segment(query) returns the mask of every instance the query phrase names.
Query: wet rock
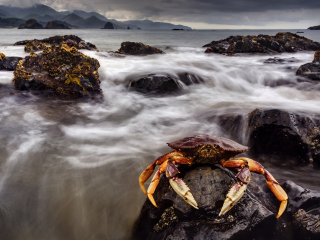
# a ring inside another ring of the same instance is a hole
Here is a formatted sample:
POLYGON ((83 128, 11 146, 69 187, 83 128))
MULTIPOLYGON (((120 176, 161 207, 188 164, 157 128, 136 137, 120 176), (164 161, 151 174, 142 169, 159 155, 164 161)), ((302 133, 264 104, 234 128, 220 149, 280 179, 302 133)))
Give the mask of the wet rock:
POLYGON ((297 237, 301 239, 319 239, 320 237, 320 208, 306 212, 306 211, 302 209, 299 209, 297 213, 294 216, 294 223, 296 226, 300 231, 297 231, 297 237))
POLYGON ((41 24, 37 22, 38 21, 34 19, 30 19, 28 20, 27 20, 25 24, 23 24, 19 25, 19 28, 17 29, 44 29, 44 28, 41 24))
POLYGON ((308 135, 308 131, 316 125, 315 121, 306 116, 292 113, 283 110, 275 109, 258 110, 258 109, 250 113, 248 120, 247 134, 248 138, 248 145, 251 147, 250 152, 254 156, 262 155, 271 156, 276 159, 281 159, 282 161, 289 160, 296 160, 302 163, 309 163, 312 159, 312 155, 310 149, 310 143, 308 135))
POLYGON ((178 78, 173 77, 168 74, 153 74, 149 75, 146 77, 141 78, 138 80, 131 81, 129 85, 129 88, 143 93, 148 93, 152 92, 157 93, 167 93, 174 92, 178 91, 182 89, 182 85, 181 82, 188 86, 189 85, 194 84, 198 84, 203 82, 203 80, 199 77, 193 74, 189 73, 180 73, 182 74, 178 74, 178 78))
POLYGON ((180 176, 184 179, 198 204, 199 210, 195 209, 188 204, 172 190, 166 177, 162 177, 154 195, 158 208, 155 208, 147 199, 144 205, 134 228, 133 238, 136 239, 237 239, 273 239, 276 234, 274 230, 276 226, 276 219, 273 213, 266 208, 253 197, 245 194, 233 208, 222 217, 217 217, 220 211, 228 191, 234 180, 223 171, 210 165, 203 165, 201 166, 181 168, 180 176), (175 211, 170 213, 172 206, 175 211))
MULTIPOLYGON (((74 47, 78 49, 95 50, 97 50, 96 46, 92 43, 86 42, 79 37, 75 35, 66 35, 62 36, 55 36, 38 40, 39 39, 30 40, 26 40, 20 41, 15 43, 14 46, 25 45, 31 45, 33 49, 33 48, 38 50, 33 50, 34 51, 36 51, 43 50, 45 46, 54 45, 59 45, 64 43, 69 40, 71 40, 75 43, 74 47), (36 48, 33 47, 34 46, 36 46, 36 48)), ((31 48, 29 46, 27 50, 25 46, 25 51, 29 51, 33 51, 28 49, 31 48)))
POLYGON ((140 42, 125 42, 121 43, 121 48, 117 51, 122 54, 135 55, 142 55, 159 54, 163 54, 165 53, 161 50, 157 48, 146 45, 140 42))
POLYGON ((300 61, 293 57, 291 58, 283 58, 273 57, 275 58, 270 58, 264 61, 264 63, 271 64, 284 64, 289 63, 298 62, 300 61))
POLYGON ((45 28, 46 29, 69 29, 71 28, 61 23, 59 23, 55 21, 51 21, 49 22, 48 22, 45 28))
POLYGON ((312 63, 308 63, 301 66, 299 68, 296 73, 296 75, 301 76, 308 78, 312 80, 320 80, 320 51, 316 51, 314 55, 314 59, 312 63))
POLYGON ((159 93, 163 93, 174 92, 179 90, 183 88, 182 87, 178 80, 173 78, 169 75, 152 74, 148 76, 140 79, 136 81, 133 81, 129 84, 129 88, 143 93, 148 93, 152 92, 159 93))
POLYGON ((203 46, 207 48, 205 52, 208 53, 270 53, 293 52, 307 50, 320 50, 320 43, 314 42, 311 40, 293 33, 285 32, 279 32, 274 36, 264 35, 252 36, 254 35, 242 36, 231 36, 225 39, 217 41, 213 41, 210 43, 203 46))
POLYGON ((25 46, 24 51, 29 53, 32 52, 43 50, 45 46, 45 44, 41 42, 37 41, 30 40, 32 41, 27 41, 26 45, 25 46))
POLYGON ((4 70, 13 71, 16 69, 17 65, 19 62, 19 61, 23 59, 24 58, 18 57, 5 57, 2 59, 0 59, 0 70, 4 70))
POLYGON ((17 90, 29 90, 38 91, 47 96, 59 96, 57 97, 72 99, 87 96, 92 96, 97 94, 101 94, 99 75, 98 74, 99 62, 95 59, 89 57, 81 53, 74 47, 70 47, 66 44, 62 44, 44 48, 42 53, 37 54, 33 53, 28 56, 23 60, 20 61, 14 73, 14 84, 17 90))
POLYGON ((102 29, 114 29, 114 27, 112 23, 111 22, 107 22, 102 29))

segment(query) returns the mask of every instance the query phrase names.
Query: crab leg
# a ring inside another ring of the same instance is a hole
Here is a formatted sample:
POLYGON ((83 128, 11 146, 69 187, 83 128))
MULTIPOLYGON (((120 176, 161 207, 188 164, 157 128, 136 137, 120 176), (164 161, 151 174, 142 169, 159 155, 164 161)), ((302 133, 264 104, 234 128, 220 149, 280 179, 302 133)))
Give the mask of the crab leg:
POLYGON ((161 174, 165 172, 167 167, 168 160, 165 161, 165 162, 161 164, 158 170, 155 174, 152 180, 151 179, 151 184, 149 186, 147 191, 147 195, 152 204, 156 207, 157 207, 157 205, 153 197, 153 193, 154 193, 156 188, 158 185, 161 174))
POLYGON ((161 164, 169 159, 171 155, 174 156, 176 152, 174 151, 169 153, 168 153, 158 158, 149 165, 142 173, 139 178, 139 183, 140 187, 146 196, 147 194, 147 192, 145 188, 144 184, 149 178, 152 174, 153 173, 156 166, 157 165, 161 165, 161 164))
POLYGON ((268 186, 277 198, 281 202, 277 217, 278 218, 282 215, 285 210, 287 205, 287 201, 288 197, 286 193, 275 179, 271 174, 270 172, 265 169, 264 168, 261 164, 251 159, 247 158, 237 158, 231 160, 225 161, 221 161, 221 165, 224 167, 240 167, 244 164, 248 164, 250 172, 256 172, 254 173, 262 174, 265 178, 268 185, 268 186))
POLYGON ((242 168, 238 174, 236 175, 237 181, 230 189, 227 195, 221 210, 219 214, 219 216, 223 215, 231 209, 239 200, 243 195, 247 187, 247 185, 250 181, 250 174, 251 176, 249 169, 247 165, 243 165, 242 168))
POLYGON ((153 197, 153 193, 154 193, 157 186, 158 185, 161 174, 165 172, 167 168, 167 163, 170 162, 176 162, 180 164, 191 164, 190 160, 186 158, 180 153, 179 153, 175 151, 168 153, 160 157, 149 165, 140 176, 139 179, 139 183, 142 190, 148 197, 154 206, 157 207, 157 206, 153 197), (145 189, 144 182, 146 182, 148 178, 152 175, 156 166, 156 165, 160 165, 159 169, 158 170, 155 174, 147 191, 145 189))

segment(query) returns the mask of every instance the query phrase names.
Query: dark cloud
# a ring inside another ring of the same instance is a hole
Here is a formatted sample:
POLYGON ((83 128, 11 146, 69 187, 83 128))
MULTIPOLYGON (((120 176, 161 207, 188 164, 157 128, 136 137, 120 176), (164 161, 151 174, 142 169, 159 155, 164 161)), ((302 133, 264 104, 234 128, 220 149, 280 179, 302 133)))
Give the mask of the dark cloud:
POLYGON ((265 1, 249 0, 89 0, 29 0, 0 0, 0 3, 21 6, 30 6, 36 3, 40 3, 45 4, 59 10, 70 10, 79 9, 89 11, 96 11, 107 16, 119 17, 123 19, 148 19, 158 21, 216 24, 230 25, 267 26, 276 22, 282 22, 287 23, 294 22, 298 23, 303 21, 316 23, 320 4, 320 0, 269 0, 265 1))

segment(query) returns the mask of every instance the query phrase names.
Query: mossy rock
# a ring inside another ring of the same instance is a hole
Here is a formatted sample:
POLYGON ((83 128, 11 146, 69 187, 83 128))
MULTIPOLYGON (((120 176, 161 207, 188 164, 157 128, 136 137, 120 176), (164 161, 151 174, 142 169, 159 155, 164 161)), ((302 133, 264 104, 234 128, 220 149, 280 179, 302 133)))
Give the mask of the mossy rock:
POLYGON ((48 47, 44 46, 43 52, 38 54, 32 53, 23 60, 20 61, 14 73, 14 77, 13 81, 17 90, 34 90, 39 91, 48 96, 58 96, 62 98, 69 98, 73 99, 92 95, 101 94, 100 83, 98 72, 98 68, 100 67, 98 60, 89 57, 80 52, 74 47, 70 47, 66 44, 56 45, 48 47))

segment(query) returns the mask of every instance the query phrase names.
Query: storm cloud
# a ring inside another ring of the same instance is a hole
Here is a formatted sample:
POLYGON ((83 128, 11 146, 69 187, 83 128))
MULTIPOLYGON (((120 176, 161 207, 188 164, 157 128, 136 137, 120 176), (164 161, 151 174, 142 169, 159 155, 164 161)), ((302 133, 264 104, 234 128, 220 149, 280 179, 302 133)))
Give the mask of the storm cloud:
POLYGON ((42 0, 0 0, 1 4, 27 7, 39 3, 47 5, 57 10, 67 10, 71 11, 77 9, 88 11, 95 11, 109 18, 113 18, 118 20, 149 19, 155 21, 163 21, 177 23, 184 23, 193 26, 205 26, 209 25, 216 26, 258 26, 274 28, 277 26, 286 28, 293 28, 306 27, 310 25, 318 25, 320 22, 317 18, 320 7, 320 0, 270 0, 266 1, 248 0, 89 0, 42 0), (290 27, 290 23, 294 25, 290 27))

